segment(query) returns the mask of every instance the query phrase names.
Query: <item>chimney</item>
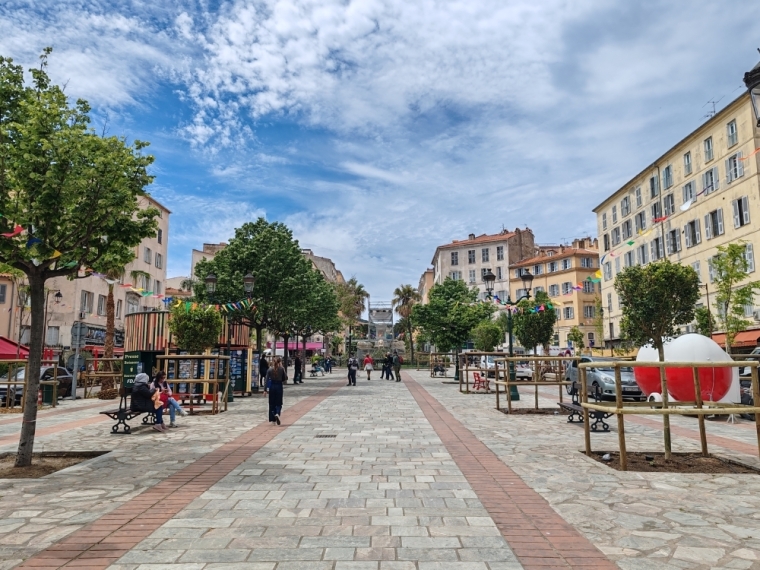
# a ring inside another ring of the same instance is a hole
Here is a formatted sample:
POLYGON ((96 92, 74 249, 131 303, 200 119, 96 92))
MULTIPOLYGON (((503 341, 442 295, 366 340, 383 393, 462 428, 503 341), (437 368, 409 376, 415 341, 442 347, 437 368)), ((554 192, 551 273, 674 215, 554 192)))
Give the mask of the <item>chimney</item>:
POLYGON ((470 233, 468 237, 469 240, 473 240, 475 239, 475 235, 474 233, 470 233))

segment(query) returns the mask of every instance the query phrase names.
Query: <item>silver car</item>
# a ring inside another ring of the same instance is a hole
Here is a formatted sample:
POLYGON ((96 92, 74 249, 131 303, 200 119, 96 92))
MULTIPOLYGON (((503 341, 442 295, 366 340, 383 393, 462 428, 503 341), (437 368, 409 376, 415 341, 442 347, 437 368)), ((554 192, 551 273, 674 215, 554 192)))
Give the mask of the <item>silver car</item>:
MULTIPOLYGON (((613 367, 591 367, 586 369, 587 393, 591 396, 598 394, 601 399, 610 398, 615 398, 615 373, 613 367)), ((646 397, 639 387, 635 380, 632 366, 624 366, 620 370, 623 399, 635 399, 643 401, 646 397)), ((565 387, 569 395, 574 387, 578 386, 578 361, 576 360, 567 368, 565 381, 573 382, 565 387)), ((589 357, 585 356, 580 359, 580 363, 585 363, 618 361, 619 359, 608 357, 589 357)))

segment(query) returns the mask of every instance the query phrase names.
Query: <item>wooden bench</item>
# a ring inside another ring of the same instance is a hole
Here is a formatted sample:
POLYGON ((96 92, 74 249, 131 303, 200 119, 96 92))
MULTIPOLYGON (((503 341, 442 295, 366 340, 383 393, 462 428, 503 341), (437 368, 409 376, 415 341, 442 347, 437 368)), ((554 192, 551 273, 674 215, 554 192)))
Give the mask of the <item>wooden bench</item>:
POLYGON ((131 434, 131 427, 127 422, 144 414, 142 421, 142 425, 150 425, 155 424, 156 416, 154 411, 149 410, 137 411, 131 409, 131 392, 127 393, 123 387, 119 391, 121 397, 119 407, 115 409, 98 412, 118 422, 112 426, 111 430, 112 434, 120 434, 120 425, 123 434, 131 434))
MULTIPOLYGON (((569 412, 567 423, 582 423, 584 419, 583 413, 589 413, 580 404, 578 400, 577 388, 571 390, 572 402, 558 402, 558 406, 564 411, 569 412)), ((592 431, 596 431, 609 432, 609 425, 604 421, 614 414, 595 410, 590 412, 589 419, 594 421, 590 425, 592 431)), ((597 402, 601 400, 596 394, 593 399, 597 402)))

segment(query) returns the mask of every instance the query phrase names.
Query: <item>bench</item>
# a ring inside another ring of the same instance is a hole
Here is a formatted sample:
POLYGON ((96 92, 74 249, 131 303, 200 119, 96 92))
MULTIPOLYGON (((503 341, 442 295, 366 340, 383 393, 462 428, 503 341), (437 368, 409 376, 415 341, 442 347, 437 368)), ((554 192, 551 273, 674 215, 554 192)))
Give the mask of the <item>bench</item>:
POLYGON ((155 424, 156 415, 154 411, 145 410, 141 411, 131 410, 131 402, 127 401, 132 392, 126 393, 124 388, 120 388, 120 394, 121 398, 119 408, 110 410, 98 412, 118 422, 112 426, 111 430, 112 434, 120 434, 120 426, 122 426, 122 434, 131 434, 131 428, 127 422, 144 414, 142 421, 142 425, 150 425, 155 424))
MULTIPOLYGON (((572 402, 558 402, 559 407, 564 411, 569 412, 567 423, 578 423, 583 422, 583 414, 589 412, 582 407, 578 399, 577 389, 574 386, 571 391, 572 402)), ((590 425, 592 431, 599 431, 608 432, 610 428, 604 420, 614 415, 610 413, 594 410, 590 412, 589 419, 594 421, 590 425)), ((594 394, 594 400, 599 403, 600 399, 598 394, 594 394)))

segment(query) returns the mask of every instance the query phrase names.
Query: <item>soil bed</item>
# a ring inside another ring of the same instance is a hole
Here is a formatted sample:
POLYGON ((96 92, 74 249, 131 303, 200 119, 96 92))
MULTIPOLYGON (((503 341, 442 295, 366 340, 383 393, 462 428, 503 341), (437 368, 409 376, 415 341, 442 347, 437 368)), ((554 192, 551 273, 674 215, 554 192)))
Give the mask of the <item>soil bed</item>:
MULTIPOLYGON (((649 472, 680 473, 736 474, 760 474, 760 470, 735 462, 710 455, 705 457, 698 453, 673 453, 670 460, 666 461, 662 452, 627 452, 628 471, 649 472)), ((602 451, 593 453, 592 458, 616 470, 620 470, 620 458, 618 452, 609 452, 602 451), (605 461, 601 458, 608 452, 610 456, 610 461, 605 461)))
POLYGON ((512 408, 511 414, 508 409, 505 407, 500 409, 501 412, 508 415, 559 415, 559 411, 555 408, 541 408, 537 409, 533 408, 512 408))
POLYGON ((18 468, 14 467, 16 453, 6 453, 0 454, 0 479, 33 478, 39 478, 107 453, 106 451, 86 452, 49 452, 33 453, 32 466, 18 468))

